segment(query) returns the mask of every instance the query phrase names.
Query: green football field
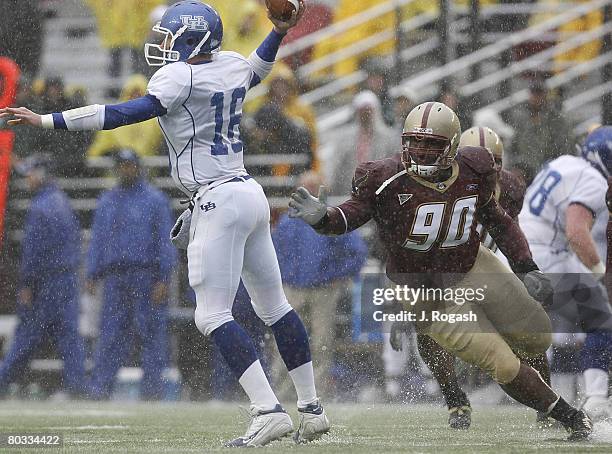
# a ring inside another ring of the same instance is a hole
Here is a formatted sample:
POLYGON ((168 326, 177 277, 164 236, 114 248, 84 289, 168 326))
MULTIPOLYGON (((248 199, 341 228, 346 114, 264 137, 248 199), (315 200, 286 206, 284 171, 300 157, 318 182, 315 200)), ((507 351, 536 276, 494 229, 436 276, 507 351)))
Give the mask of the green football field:
MULTIPOLYGON (((559 429, 537 429, 534 425, 534 412, 517 407, 476 407, 472 427, 469 431, 453 431, 446 426, 446 413, 444 409, 425 405, 394 405, 332 404, 326 406, 333 425, 332 432, 320 441, 306 445, 297 446, 289 439, 271 444, 257 452, 333 453, 370 454, 401 452, 422 453, 469 453, 480 452, 503 453, 574 453, 589 452, 612 453, 612 424, 598 422, 592 441, 574 444, 565 441, 565 432, 559 429)), ((0 433, 37 433, 60 434, 64 435, 64 447, 60 449, 47 448, 42 451, 80 453, 177 453, 230 451, 222 447, 222 442, 244 431, 246 420, 237 405, 213 403, 201 404, 165 404, 65 402, 60 403, 17 401, 0 401, 0 433)), ((26 452, 22 450, 0 449, 3 452, 26 452)))

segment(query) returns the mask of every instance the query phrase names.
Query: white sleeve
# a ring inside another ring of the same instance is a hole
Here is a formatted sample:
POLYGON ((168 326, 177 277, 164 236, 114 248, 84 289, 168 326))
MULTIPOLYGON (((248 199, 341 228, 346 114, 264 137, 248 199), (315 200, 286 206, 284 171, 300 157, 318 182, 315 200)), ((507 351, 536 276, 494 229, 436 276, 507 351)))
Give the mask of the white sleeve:
POLYGON ((188 98, 190 94, 192 86, 192 77, 189 65, 182 63, 173 63, 160 68, 153 76, 150 80, 147 89, 147 93, 156 97, 167 111, 171 112, 182 105, 188 98))
POLYGON ((592 211, 594 216, 599 212, 604 209, 606 205, 605 201, 607 186, 604 179, 598 175, 594 175, 593 172, 584 171, 578 179, 576 184, 569 196, 568 204, 572 204, 575 203, 580 204, 592 211))
MULTIPOLYGON (((67 130, 71 131, 94 130, 103 130, 105 119, 105 105, 94 104, 61 112, 60 114, 64 121, 67 130)), ((42 128, 52 129, 55 128, 53 114, 42 115, 42 128)), ((60 127, 59 129, 64 129, 60 127)))
POLYGON ((251 54, 247 60, 252 68, 254 73, 263 81, 271 72, 273 68, 275 62, 268 62, 264 60, 254 51, 251 54))

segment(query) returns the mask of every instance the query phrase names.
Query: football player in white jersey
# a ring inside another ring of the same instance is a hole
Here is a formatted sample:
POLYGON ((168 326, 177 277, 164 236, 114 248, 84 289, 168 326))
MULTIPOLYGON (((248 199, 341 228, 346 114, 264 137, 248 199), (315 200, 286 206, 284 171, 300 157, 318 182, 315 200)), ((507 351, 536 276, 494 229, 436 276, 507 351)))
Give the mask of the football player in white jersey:
POLYGON ((211 6, 197 1, 181 1, 169 7, 160 22, 152 29, 162 35, 159 42, 145 44, 145 54, 149 64, 162 66, 151 79, 145 96, 117 105, 92 105, 68 111, 39 116, 23 107, 0 109, 0 117, 12 118, 8 124, 27 124, 48 128, 75 130, 111 129, 157 117, 168 146, 171 173, 178 187, 192 198, 193 211, 183 213, 173 231, 175 244, 187 248, 190 284, 196 293, 195 323, 200 331, 214 340, 251 401, 252 421, 245 435, 229 442, 228 446, 260 446, 287 435, 294 429, 291 419, 283 409, 268 382, 249 336, 233 319, 231 309, 241 276, 250 295, 255 312, 273 330, 278 348, 296 388, 300 423, 294 438, 297 443, 312 440, 329 430, 329 422, 316 394, 308 337, 302 322, 285 298, 275 251, 270 236, 270 212, 267 199, 260 185, 246 173, 243 162, 243 149, 239 128, 246 93, 270 73, 283 37, 304 13, 304 3, 300 0, 299 8, 287 22, 269 17, 275 28, 248 59, 236 53, 219 51, 224 31, 221 18, 211 6))
POLYGON ((612 126, 604 126, 595 130, 588 135, 581 149, 581 156, 564 155, 550 162, 540 171, 528 189, 519 218, 520 225, 528 240, 534 260, 543 272, 552 273, 553 281, 557 280, 555 301, 548 311, 557 333, 575 333, 582 330, 586 333, 586 341, 580 353, 585 382, 585 398, 584 409, 593 420, 608 416, 608 370, 612 360, 612 315, 606 291, 602 281, 606 271, 605 265, 607 245, 606 232, 609 215, 606 203, 607 179, 612 175, 612 126))

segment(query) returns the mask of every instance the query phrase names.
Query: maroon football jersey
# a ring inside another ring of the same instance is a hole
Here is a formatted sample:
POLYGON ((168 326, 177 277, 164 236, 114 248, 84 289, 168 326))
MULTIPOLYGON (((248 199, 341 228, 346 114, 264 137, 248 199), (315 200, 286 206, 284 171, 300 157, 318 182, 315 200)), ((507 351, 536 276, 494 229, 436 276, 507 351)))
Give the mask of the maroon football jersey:
POLYGON ((498 199, 501 206, 511 218, 516 219, 522 208, 524 198, 526 190, 526 185, 524 179, 518 175, 505 169, 502 169, 499 175, 499 185, 497 190, 499 194, 499 198, 498 199))
MULTIPOLYGON (((523 261, 532 259, 524 237, 516 241, 517 225, 508 230, 513 222, 501 209, 494 196, 497 181, 492 154, 487 149, 479 147, 463 147, 452 167, 452 174, 446 181, 434 183, 407 173, 399 154, 384 160, 370 162, 360 165, 356 170, 353 185, 352 198, 339 206, 330 208, 326 217, 316 228, 320 233, 339 234, 356 229, 372 218, 376 221, 379 235, 387 251, 387 273, 391 276, 406 273, 466 273, 473 266, 479 247, 479 237, 476 231, 477 217, 483 218, 483 223, 491 231, 509 233, 517 247, 511 253, 513 259, 523 261), (481 216, 485 210, 488 216, 481 216)), ((502 239, 497 235, 496 240, 502 239)))

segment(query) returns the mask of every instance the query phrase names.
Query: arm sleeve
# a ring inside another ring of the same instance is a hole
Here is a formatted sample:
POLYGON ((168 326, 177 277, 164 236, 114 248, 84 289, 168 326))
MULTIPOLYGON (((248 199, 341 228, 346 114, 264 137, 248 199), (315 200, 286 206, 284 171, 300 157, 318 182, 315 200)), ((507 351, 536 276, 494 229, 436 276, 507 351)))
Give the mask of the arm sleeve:
POLYGON ((374 214, 375 200, 375 192, 371 184, 369 177, 370 171, 368 167, 368 162, 357 167, 352 184, 352 190, 351 199, 336 207, 328 207, 326 215, 318 224, 312 227, 319 233, 327 235, 340 235, 354 230, 360 227, 370 220, 374 214))
POLYGON ((252 88, 258 84, 269 75, 272 70, 280 45, 285 35, 280 34, 273 30, 270 33, 257 49, 249 56, 248 61, 253 69, 254 75, 249 88, 252 88))
POLYGON ((588 172, 583 172, 570 194, 569 193, 568 205, 573 204, 580 204, 589 210, 594 216, 601 211, 605 209, 604 204, 606 203, 605 194, 606 188, 602 183, 600 178, 595 178, 588 172))
MULTIPOLYGON (((485 204, 479 207, 478 214, 478 219, 487 230, 502 252, 507 258, 513 271, 517 274, 520 274, 539 269, 532 258, 528 243, 517 222, 510 217, 501 207, 491 192, 491 196, 485 204)), ((494 178, 494 174, 487 177, 494 178)))
POLYGON ((141 122, 165 114, 166 110, 155 96, 148 95, 122 103, 104 106, 97 104, 43 116, 43 125, 56 129, 66 129, 72 131, 114 129, 118 127, 141 122))

